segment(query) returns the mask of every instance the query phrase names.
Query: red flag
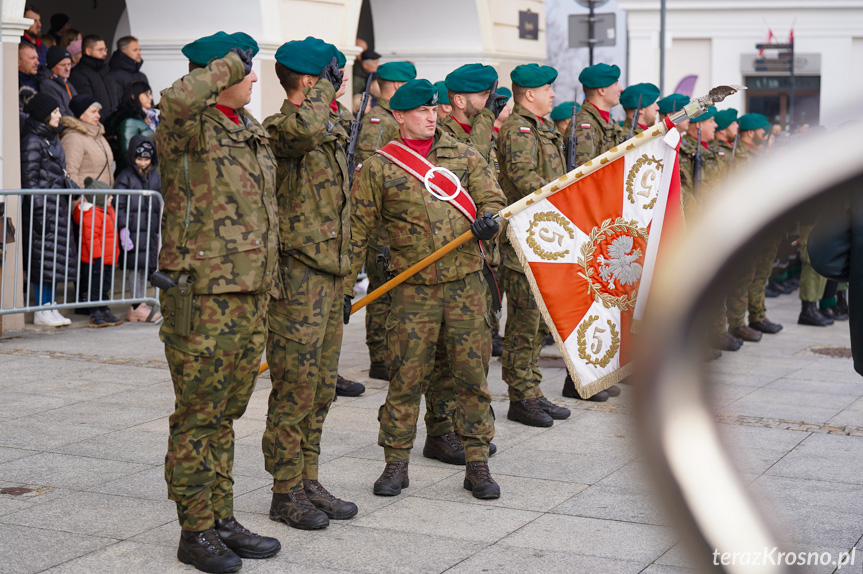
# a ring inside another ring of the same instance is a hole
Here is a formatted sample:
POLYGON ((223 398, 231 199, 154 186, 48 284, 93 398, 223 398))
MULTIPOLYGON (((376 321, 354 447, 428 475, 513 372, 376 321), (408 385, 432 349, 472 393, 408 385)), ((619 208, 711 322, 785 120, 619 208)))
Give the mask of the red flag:
MULTIPOLYGON (((768 37, 766 43, 770 44, 774 43, 774 35, 771 29, 769 27, 768 29, 768 37)), ((758 53, 759 57, 763 57, 764 53, 764 49, 760 49, 758 53)), ((793 35, 793 31, 792 29, 792 33, 793 35)))

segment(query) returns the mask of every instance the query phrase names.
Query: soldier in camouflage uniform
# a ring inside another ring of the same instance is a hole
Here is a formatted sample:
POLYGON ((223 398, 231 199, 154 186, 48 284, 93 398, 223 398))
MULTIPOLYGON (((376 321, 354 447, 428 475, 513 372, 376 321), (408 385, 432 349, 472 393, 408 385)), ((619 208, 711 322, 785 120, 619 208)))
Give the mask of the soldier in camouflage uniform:
POLYGON ((330 105, 342 79, 335 58, 336 48, 312 37, 283 44, 276 53, 276 73, 287 97, 280 111, 263 122, 278 162, 278 191, 281 295, 270 302, 267 353, 272 379, 267 422, 262 441, 266 469, 274 478, 270 518, 300 529, 326 528, 330 519, 348 519, 357 514, 357 505, 335 498, 318 482, 318 463, 322 427, 335 394, 336 377, 342 338, 344 306, 351 303, 345 294, 344 277, 349 274, 350 210, 347 165, 344 149, 348 134, 332 119, 330 105))
MULTIPOLYGON (((447 101, 451 103, 451 114, 442 121, 437 120, 441 130, 460 142, 469 146, 489 162, 493 177, 497 178, 496 160, 493 156, 494 142, 493 122, 508 98, 490 92, 498 77, 493 67, 480 64, 469 64, 459 68, 448 75, 443 87, 447 92, 447 101)), ((455 430, 454 417, 458 396, 452 374, 452 366, 447 351, 443 330, 438 341, 435 356, 435 366, 425 394, 427 438, 423 450, 423 455, 450 464, 465 465, 464 448, 455 430)), ((482 243, 486 260, 494 270, 499 262, 499 248, 496 240, 482 243)), ((491 290, 498 286, 489 286, 487 293, 489 310, 493 307, 491 290)), ((489 443, 489 457, 496 452, 496 445, 489 443)), ((492 334, 493 346, 495 335, 500 336, 493 329, 492 334)))
POLYGON ((570 132, 575 128, 578 141, 576 152, 576 163, 580 165, 614 147, 625 140, 627 135, 623 128, 610 118, 610 109, 619 104, 622 89, 618 82, 620 71, 616 65, 598 64, 586 68, 579 74, 579 81, 584 88, 585 98, 575 120, 575 125, 570 125, 564 135, 564 141, 568 141, 570 132))
POLYGON ((233 517, 233 477, 234 435, 232 423, 243 414, 254 388, 266 338, 266 319, 269 296, 277 294, 278 221, 275 200, 275 162, 262 127, 244 108, 250 99, 252 85, 257 79, 251 65, 258 46, 248 35, 219 33, 184 46, 183 53, 190 59, 190 72, 161 93, 161 123, 155 135, 165 202, 162 225, 161 271, 179 284, 161 291, 160 297, 164 318, 160 331, 175 390, 175 408, 169 419, 169 438, 164 470, 170 499, 175 501, 182 530, 177 559, 204 571, 233 572, 242 567, 241 557, 262 558, 274 555, 281 547, 277 540, 256 535, 243 528, 233 517))
POLYGON ((562 134, 566 132, 572 120, 573 106, 576 108, 576 112, 581 109, 581 106, 573 101, 568 101, 557 105, 552 110, 549 117, 553 121, 555 126, 562 134))
MULTIPOLYGON (((759 342, 763 333, 776 334, 784 327, 769 320, 766 315, 765 294, 766 281, 771 273, 781 237, 774 237, 765 241, 744 264, 738 277, 727 298, 727 314, 729 330, 733 335, 747 342, 759 342), (744 322, 747 310, 749 311, 749 326, 744 322)), ((730 167, 735 170, 752 163, 755 159, 770 127, 769 121, 759 114, 746 114, 740 118, 745 129, 741 129, 739 143, 730 167)), ((725 122, 724 116, 719 119, 725 122)))
MULTIPOLYGON (((578 166, 598 156, 623 142, 627 136, 627 132, 610 117, 610 109, 619 104, 622 89, 618 81, 620 74, 619 66, 600 63, 583 69, 579 75, 579 81, 584 88, 585 99, 576 116, 574 125, 569 126, 563 139, 567 142, 571 132, 575 129, 577 137, 576 162, 578 166)), ((610 397, 617 397, 621 392, 617 385, 613 385, 607 389, 585 399, 596 402, 605 402, 610 397)), ((567 374, 562 392, 565 397, 582 399, 576 390, 571 376, 567 374)))
MULTIPOLYGON (((660 120, 664 120, 680 110, 690 102, 690 98, 684 95, 675 93, 665 97, 657 101, 658 109, 660 120)), ((686 133, 690 124, 688 117, 679 120, 675 127, 681 135, 686 133)))
MULTIPOLYGON (((482 255, 478 243, 470 241, 393 289, 391 306, 386 321, 387 347, 390 382, 386 401, 379 411, 380 430, 379 444, 384 447, 386 468, 373 487, 376 495, 395 496, 409 485, 408 463, 416 432, 420 401, 433 368, 435 346, 442 330, 458 395, 457 428, 463 442, 467 464, 464 486, 478 498, 497 498, 501 492, 487 469, 488 446, 495 433, 485 369, 491 354, 486 284, 482 272, 482 255)), ((397 140, 435 165, 452 171, 476 204, 478 218, 472 223, 454 204, 432 196, 422 182, 379 153, 366 160, 354 183, 351 250, 352 278, 356 278, 369 247, 367 239, 376 229, 383 229, 391 246, 390 272, 398 274, 470 229, 478 239, 492 239, 499 227, 492 215, 504 207, 504 198, 486 161, 472 148, 456 141, 436 127, 437 90, 426 79, 407 82, 390 101, 401 130, 397 140)))
POLYGON ((728 169, 731 170, 732 159, 735 154, 734 149, 735 140, 738 133, 737 111, 733 108, 729 108, 717 112, 714 118, 717 124, 714 140, 710 146, 724 162, 728 165, 728 169))
MULTIPOLYGON (((511 74, 515 105, 512 113, 500 130, 497 151, 500 171, 499 179, 509 205, 564 174, 563 142, 560 133, 549 120, 539 119, 552 111, 555 94, 550 85, 558 77, 555 68, 531 64, 516 67, 511 74)), ((553 419, 566 419, 570 414, 569 410, 555 405, 543 396, 540 386, 542 376, 537 363, 546 333, 540 326, 542 322, 540 311, 531 291, 529 283, 513 246, 507 241, 502 241, 502 280, 507 297, 507 315, 503 354, 501 359, 503 379, 507 384, 510 402, 507 418, 531 426, 547 427, 553 425, 553 419)))
POLYGON ((621 92, 620 103, 623 107, 626 114, 626 119, 622 126, 626 138, 632 137, 644 131, 656 123, 659 106, 656 102, 659 97, 660 92, 658 87, 650 83, 640 83, 628 87, 621 92), (633 127, 636 110, 638 110, 638 124, 633 127))
MULTIPOLYGON (((406 62, 389 62, 378 67, 376 80, 381 94, 376 104, 363 118, 356 153, 356 163, 358 167, 378 149, 393 139, 398 135, 398 125, 393 116, 389 101, 399 87, 408 81, 416 78, 416 70, 413 64, 406 62)), ((386 362, 385 320, 390 308, 390 294, 386 294, 366 306, 366 341, 370 357, 370 378, 388 380, 388 372, 386 362)), ((389 251, 385 235, 380 231, 369 236, 370 245, 366 254, 365 267, 369 283, 366 291, 370 292, 379 287, 390 278, 385 269, 389 251)))
POLYGON ((445 81, 440 81, 434 83, 439 95, 439 102, 437 107, 438 121, 438 126, 442 125, 444 120, 450 116, 452 112, 452 107, 446 89, 445 81))

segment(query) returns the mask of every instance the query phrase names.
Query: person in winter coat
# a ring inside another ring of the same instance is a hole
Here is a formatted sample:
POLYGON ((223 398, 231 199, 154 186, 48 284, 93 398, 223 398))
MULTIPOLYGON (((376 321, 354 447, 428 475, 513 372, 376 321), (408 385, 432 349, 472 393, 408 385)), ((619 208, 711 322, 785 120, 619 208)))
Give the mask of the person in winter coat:
MULTIPOLYGON (((80 259, 82 263, 81 279, 79 283, 79 298, 82 299, 89 294, 89 301, 109 300, 111 296, 112 280, 119 253, 116 231, 117 227, 115 210, 112 204, 113 197, 109 195, 84 195, 73 209, 73 219, 80 229, 80 259)), ((113 315, 106 305, 90 308, 90 318, 89 327, 98 328, 122 324, 122 320, 113 315)), ((111 189, 108 185, 88 177, 85 181, 86 189, 111 189)))
MULTIPOLYGON (((51 305, 54 301, 54 285, 76 280, 77 268, 76 236, 69 226, 69 204, 67 196, 55 195, 34 195, 25 197, 23 204, 23 237, 30 241, 33 249, 24 249, 25 265, 38 305, 51 305)), ((21 146, 21 184, 23 189, 65 189, 65 158, 64 151, 57 136, 61 117, 57 100, 48 94, 40 93, 33 96, 24 107, 24 112, 30 115, 25 120, 21 146)), ((72 322, 54 309, 35 312, 34 324, 49 326, 67 326, 72 322)))
MULTIPOLYGON (((147 278, 157 269, 161 212, 158 200, 141 196, 119 195, 117 202, 117 217, 123 266, 129 273, 129 282, 132 299, 146 296, 147 278)), ((156 150, 152 140, 142 135, 137 135, 132 138, 128 153, 128 167, 119 173, 115 182, 115 189, 151 190, 161 192, 161 185, 156 150)), ((128 322, 145 321, 157 322, 160 316, 157 312, 150 318, 152 308, 145 303, 132 304, 127 313, 128 322)))
POLYGON ((128 156, 130 142, 134 136, 139 135, 151 137, 155 131, 158 121, 155 117, 153 123, 148 123, 148 112, 153 111, 153 100, 150 86, 144 82, 136 81, 127 85, 119 107, 106 124, 107 133, 115 136, 117 143, 117 151, 116 155, 118 172, 127 165, 126 160, 128 156))
POLYGON ((44 67, 40 67, 37 74, 38 91, 51 94, 60 104, 61 116, 73 116, 69 105, 72 98, 78 94, 77 90, 68 80, 72 67, 72 61, 71 56, 65 49, 58 46, 52 46, 47 52, 47 63, 44 67))
POLYGON ((117 94, 122 94, 127 86, 134 82, 141 82, 148 83, 147 75, 140 71, 143 64, 140 45, 136 37, 130 36, 124 36, 117 40, 117 50, 113 53, 109 62, 110 74, 109 79, 114 85, 114 89, 117 94))
POLYGON ((69 103, 75 117, 63 117, 61 123, 64 128, 61 138, 67 161, 67 174, 79 187, 83 187, 85 178, 89 177, 107 184, 109 188, 113 186, 113 152, 104 136, 105 130, 100 121, 101 105, 92 96, 78 95, 69 103))
POLYGON ((109 80, 110 69, 107 60, 107 50, 104 40, 95 35, 88 35, 83 38, 82 46, 83 50, 83 55, 77 65, 72 69, 69 80, 76 88, 79 94, 84 94, 92 96, 101 104, 106 118, 116 109, 119 97, 113 82, 109 80))

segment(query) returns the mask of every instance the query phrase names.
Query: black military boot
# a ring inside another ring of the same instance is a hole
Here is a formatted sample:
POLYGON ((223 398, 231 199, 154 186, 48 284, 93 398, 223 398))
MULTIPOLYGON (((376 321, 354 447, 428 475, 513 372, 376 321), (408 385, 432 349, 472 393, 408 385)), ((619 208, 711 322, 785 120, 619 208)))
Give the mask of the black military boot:
POLYGON ((320 529, 325 528, 329 525, 329 519, 327 515, 312 504, 306 496, 301 485, 290 492, 285 494, 274 493, 269 514, 270 520, 283 522, 294 528, 308 530, 320 529))
POLYGON ((365 392, 365 386, 360 383, 346 379, 340 375, 337 375, 336 388, 336 395, 341 396, 354 397, 359 396, 365 392))
POLYGON ((594 402, 606 402, 609 398, 610 394, 606 391, 601 391, 587 398, 582 398, 575 389, 574 382, 570 375, 567 375, 565 381, 562 392, 564 397, 594 402))
MULTIPOLYGON (((604 391, 611 397, 616 397, 620 395, 621 391, 620 387, 616 385, 612 385, 604 391)), ((627 384, 632 384, 625 380, 620 383, 627 384)))
POLYGON ((543 410, 537 403, 537 399, 527 399, 519 401, 511 401, 507 416, 508 419, 517 422, 530 426, 539 427, 549 427, 553 425, 553 418, 543 410))
POLYGON ((712 335, 708 338, 708 343, 713 347, 722 351, 737 351, 743 346, 743 340, 736 337, 727 331, 726 331, 721 333, 712 335))
POLYGON ((325 513, 329 519, 338 520, 344 520, 349 519, 357 515, 358 511, 358 507, 355 503, 339 499, 335 497, 324 488, 319 481, 315 480, 303 479, 303 486, 307 499, 317 508, 325 513))
POLYGON ((375 362, 371 362, 370 366, 369 375, 370 378, 380 380, 389 381, 389 374, 385 362, 381 361, 377 361, 375 362))
POLYGON ((834 321, 825 317, 825 316, 818 311, 816 303, 810 302, 802 301, 802 309, 798 319, 798 324, 805 325, 822 327, 832 325, 834 321))
POLYGON ((570 409, 556 405, 543 396, 536 398, 536 403, 542 411, 549 415, 553 420, 563 420, 569 418, 571 414, 570 409))
POLYGON ((750 323, 749 326, 751 328, 766 334, 775 334, 782 330, 783 326, 780 324, 774 323, 766 318, 764 320, 750 323))
POLYGON ((392 461, 386 463, 385 469, 380 477, 374 483, 373 491, 375 495, 384 496, 396 496, 400 494, 402 489, 409 487, 408 465, 408 461, 392 461))
POLYGON ((241 558, 260 559, 272 557, 280 551, 281 547, 280 543, 277 539, 263 536, 251 532, 238 523, 234 517, 216 520, 214 528, 219 537, 226 546, 241 558))
POLYGON ((763 336, 761 332, 759 331, 744 325, 745 326, 735 327, 729 331, 732 335, 746 342, 759 342, 763 336))
POLYGON ((849 308, 847 300, 847 290, 843 290, 836 293, 836 304, 834 311, 837 315, 836 320, 843 321, 849 319, 849 308))
POLYGON ((197 569, 205 572, 217 574, 237 572, 242 566, 242 561, 239 556, 227 547, 213 528, 201 531, 192 531, 182 530, 177 555, 179 561, 193 566, 197 569))
POLYGON ((492 357, 498 357, 502 356, 503 350, 503 339, 499 333, 500 332, 492 332, 492 357))
POLYGON ((465 465, 465 454, 464 447, 457 433, 450 432, 441 436, 427 436, 423 450, 423 456, 432 459, 436 459, 447 464, 458 465, 465 465))
POLYGON ((470 490, 475 498, 480 499, 496 499, 500 497, 500 486, 492 479, 487 462, 481 461, 469 461, 466 466, 466 473, 463 485, 465 489, 470 490))

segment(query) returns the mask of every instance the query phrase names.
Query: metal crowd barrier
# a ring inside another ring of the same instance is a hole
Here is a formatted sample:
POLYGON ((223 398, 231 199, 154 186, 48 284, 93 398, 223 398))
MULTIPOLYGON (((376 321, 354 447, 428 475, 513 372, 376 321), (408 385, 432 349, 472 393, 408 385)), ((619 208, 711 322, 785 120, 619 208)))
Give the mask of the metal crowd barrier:
POLYGON ((0 200, 5 208, 5 217, 0 218, 0 261, 3 270, 0 276, 0 315, 40 311, 144 303, 158 309, 158 289, 149 286, 149 269, 157 267, 158 249, 151 250, 150 241, 133 240, 134 248, 125 252, 120 240, 120 229, 128 228, 130 221, 146 219, 145 230, 148 237, 153 233, 160 234, 159 225, 152 229, 153 213, 157 214, 160 223, 164 202, 160 193, 148 190, 83 189, 21 190, 0 190, 0 200), (113 268, 105 264, 105 257, 99 257, 99 276, 110 283, 107 297, 91 298, 94 276, 85 272, 88 263, 81 260, 85 244, 93 247, 97 240, 104 248, 95 250, 91 257, 110 253, 110 246, 105 246, 109 226, 101 225, 101 238, 95 231, 100 219, 107 218, 108 206, 114 209, 113 234, 118 253, 113 268), (33 300, 32 295, 39 296, 42 288, 36 286, 31 268, 35 265, 44 273, 46 260, 54 271, 43 283, 51 285, 53 297, 50 305, 41 305, 39 300, 33 300), (61 222, 60 209, 53 209, 52 217, 36 218, 33 207, 34 198, 39 196, 47 206, 57 207, 65 202, 66 209, 61 222), (121 198, 127 206, 132 197, 142 197, 135 210, 126 209, 122 222, 116 213, 121 198), (68 264, 61 273, 57 273, 57 259, 61 254, 76 261, 76 269, 70 274, 68 264), (144 293, 139 292, 128 278, 129 272, 144 274, 144 293), (80 214, 80 225, 75 223, 73 215, 83 197, 94 205, 80 214), (65 235, 53 236, 52 229, 59 229, 61 223, 65 223, 65 235), (34 254, 34 245, 38 241, 44 248, 34 254), (89 237, 84 234, 85 224, 89 224, 89 237), (106 266, 110 276, 105 276, 106 266), (154 288, 153 296, 147 295, 154 288), (143 265, 139 260, 143 253, 143 265))

